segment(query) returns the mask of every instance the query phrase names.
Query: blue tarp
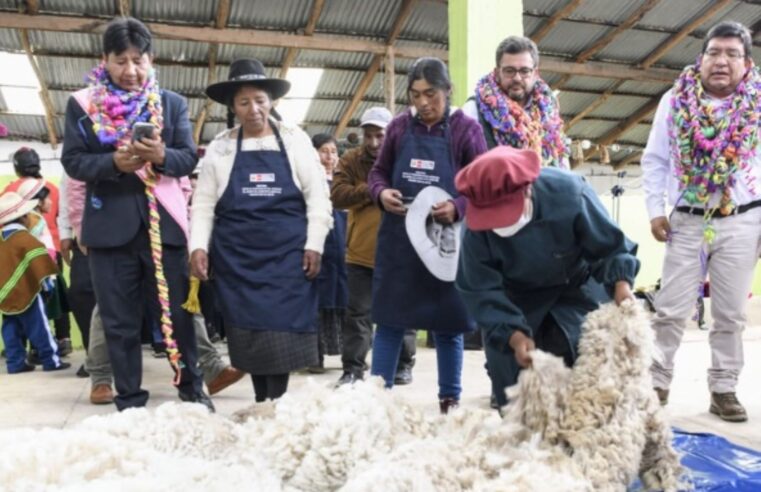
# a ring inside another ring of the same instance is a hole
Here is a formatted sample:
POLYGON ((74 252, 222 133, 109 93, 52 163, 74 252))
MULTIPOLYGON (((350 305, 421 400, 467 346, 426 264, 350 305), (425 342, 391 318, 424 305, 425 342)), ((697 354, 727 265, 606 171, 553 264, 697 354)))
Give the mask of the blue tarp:
MULTIPOLYGON (((736 445, 717 435, 698 433, 690 433, 674 430, 674 447, 681 456, 681 462, 688 471, 689 480, 693 483, 695 492, 761 492, 761 452, 736 445)), ((642 490, 638 482, 628 490, 632 491, 642 490)))

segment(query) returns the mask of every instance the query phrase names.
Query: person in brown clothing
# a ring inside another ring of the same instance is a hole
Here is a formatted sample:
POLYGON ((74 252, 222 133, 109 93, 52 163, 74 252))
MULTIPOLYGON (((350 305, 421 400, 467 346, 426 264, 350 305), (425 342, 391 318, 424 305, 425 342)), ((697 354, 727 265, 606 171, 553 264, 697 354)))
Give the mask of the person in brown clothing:
MULTIPOLYGON (((343 326, 342 337, 343 341, 342 354, 343 373, 336 386, 363 379, 367 366, 365 360, 371 344, 373 330, 370 318, 373 273, 377 233, 381 217, 380 210, 373 201, 368 190, 367 180, 368 174, 382 146, 386 128, 393 115, 384 107, 373 107, 363 112, 360 125, 363 131, 363 141, 360 147, 348 151, 341 157, 331 185, 331 199, 335 209, 348 209, 346 256, 349 296, 346 321, 343 326)), ((409 384, 412 380, 412 370, 415 354, 415 330, 409 330, 405 335, 403 347, 397 368, 395 384, 409 384)))

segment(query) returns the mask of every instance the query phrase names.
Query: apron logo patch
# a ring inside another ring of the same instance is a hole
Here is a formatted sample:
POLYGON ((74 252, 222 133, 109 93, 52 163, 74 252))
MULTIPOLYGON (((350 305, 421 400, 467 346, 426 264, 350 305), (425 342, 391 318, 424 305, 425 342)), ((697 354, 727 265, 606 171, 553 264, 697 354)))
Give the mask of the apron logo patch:
POLYGON ((410 163, 410 167, 414 169, 425 170, 433 170, 435 167, 435 161, 418 159, 411 159, 410 163))
POLYGON ((275 182, 275 173, 256 173, 254 174, 250 174, 250 182, 254 183, 258 183, 275 182))

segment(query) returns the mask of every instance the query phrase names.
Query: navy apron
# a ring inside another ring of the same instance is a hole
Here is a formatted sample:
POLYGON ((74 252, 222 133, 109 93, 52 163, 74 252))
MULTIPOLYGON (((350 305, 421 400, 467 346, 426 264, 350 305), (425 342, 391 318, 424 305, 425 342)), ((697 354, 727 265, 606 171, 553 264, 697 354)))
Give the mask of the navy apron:
MULTIPOLYGON (((407 236, 404 216, 383 212, 378 234, 373 282, 372 319, 376 324, 409 329, 425 329, 439 332, 460 333, 475 329, 475 323, 469 318, 453 282, 444 282, 434 277, 423 264, 407 236)), ((394 163, 391 187, 400 191, 404 197, 414 197, 428 185, 438 186, 454 197, 458 196, 454 183, 455 171, 450 148, 450 137, 447 119, 444 137, 429 135, 413 135, 412 128, 415 122, 410 123, 403 136, 399 154, 394 163)))
POLYGON ((346 211, 333 209, 334 226, 327 235, 323 252, 320 272, 316 280, 317 284, 319 304, 319 309, 346 308, 348 303, 348 293, 347 274, 345 258, 347 215, 346 211))
POLYGON ((242 129, 238 134, 235 159, 228 185, 215 208, 215 219, 210 250, 210 259, 216 293, 225 322, 238 329, 296 332, 316 332, 317 294, 315 283, 306 279, 302 266, 307 230, 306 205, 302 193, 294 183, 288 158, 278 130, 272 126, 280 150, 241 151, 242 129))

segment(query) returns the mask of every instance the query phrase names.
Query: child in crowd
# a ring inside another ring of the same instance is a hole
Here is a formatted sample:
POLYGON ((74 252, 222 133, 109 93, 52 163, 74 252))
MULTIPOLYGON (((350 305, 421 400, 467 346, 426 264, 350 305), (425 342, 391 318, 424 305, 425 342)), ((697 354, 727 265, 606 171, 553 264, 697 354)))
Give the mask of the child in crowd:
MULTIPOLYGON (((44 217, 52 207, 51 192, 45 180, 41 178, 26 178, 21 181, 17 191, 24 201, 36 200, 38 205, 28 214, 29 222, 28 231, 44 245, 54 262, 57 258, 57 252, 54 241, 53 235, 44 217)), ((66 293, 68 289, 62 276, 58 274, 55 278, 55 288, 46 299, 45 308, 48 319, 55 320, 69 316, 70 310, 66 293)), ((73 351, 70 337, 57 340, 59 356, 67 356, 73 351)), ((36 355, 29 360, 38 361, 36 355)))
POLYGON ((0 258, 4 258, 0 265, 0 312, 3 316, 2 336, 6 348, 7 368, 10 374, 32 371, 35 367, 27 363, 23 339, 27 338, 38 352, 44 371, 65 370, 71 365, 61 361, 57 353, 58 347, 49 329, 43 297, 53 292, 57 268, 43 244, 28 232, 32 221, 30 214, 38 205, 38 200, 24 200, 19 193, 7 192, 0 196, 0 258))

